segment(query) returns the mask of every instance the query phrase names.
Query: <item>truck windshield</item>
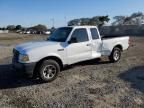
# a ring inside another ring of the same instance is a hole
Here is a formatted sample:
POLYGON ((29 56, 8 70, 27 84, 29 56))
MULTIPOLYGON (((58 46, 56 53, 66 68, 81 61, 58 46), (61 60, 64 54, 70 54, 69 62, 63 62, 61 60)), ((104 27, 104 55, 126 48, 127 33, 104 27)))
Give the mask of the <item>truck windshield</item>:
POLYGON ((72 30, 72 27, 63 27, 58 29, 51 35, 50 36, 47 40, 52 41, 61 42, 65 42, 72 30))

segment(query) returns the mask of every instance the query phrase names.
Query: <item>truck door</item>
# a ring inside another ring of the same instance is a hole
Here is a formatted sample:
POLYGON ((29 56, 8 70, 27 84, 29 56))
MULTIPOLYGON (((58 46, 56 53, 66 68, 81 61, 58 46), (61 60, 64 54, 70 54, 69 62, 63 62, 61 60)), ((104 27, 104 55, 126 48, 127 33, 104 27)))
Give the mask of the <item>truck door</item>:
POLYGON ((92 40, 92 58, 97 58, 101 57, 101 51, 102 43, 99 32, 98 31, 96 28, 90 28, 90 32, 92 40))
POLYGON ((69 64, 72 64, 77 62, 86 60, 91 58, 91 43, 89 38, 88 33, 86 28, 77 28, 79 29, 75 29, 71 36, 71 38, 69 42, 69 45, 67 47, 67 52, 68 60, 69 64))

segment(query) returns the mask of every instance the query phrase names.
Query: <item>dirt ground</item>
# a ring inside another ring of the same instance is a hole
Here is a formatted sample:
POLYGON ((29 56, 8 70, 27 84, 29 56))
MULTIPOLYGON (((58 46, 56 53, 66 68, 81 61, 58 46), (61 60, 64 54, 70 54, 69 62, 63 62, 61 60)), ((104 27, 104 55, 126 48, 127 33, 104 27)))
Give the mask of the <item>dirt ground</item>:
POLYGON ((80 63, 70 66, 66 68, 61 72, 59 74, 58 78, 54 81, 50 83, 41 83, 37 80, 27 78, 23 77, 18 73, 14 72, 11 67, 12 50, 15 45, 24 42, 34 40, 40 40, 46 38, 46 36, 33 36, 14 34, 0 34, 0 108, 144 108, 144 37, 133 37, 131 46, 128 51, 123 52, 121 60, 117 63, 110 63, 107 58, 103 58, 99 61, 97 60, 93 60, 80 63))

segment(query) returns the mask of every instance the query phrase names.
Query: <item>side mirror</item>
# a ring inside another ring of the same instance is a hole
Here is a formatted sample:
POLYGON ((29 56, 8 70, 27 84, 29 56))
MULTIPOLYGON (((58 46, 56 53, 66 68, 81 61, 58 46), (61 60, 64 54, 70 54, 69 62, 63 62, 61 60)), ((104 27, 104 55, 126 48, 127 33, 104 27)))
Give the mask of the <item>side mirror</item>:
POLYGON ((77 39, 74 37, 73 36, 69 42, 68 40, 68 44, 77 43, 77 39))

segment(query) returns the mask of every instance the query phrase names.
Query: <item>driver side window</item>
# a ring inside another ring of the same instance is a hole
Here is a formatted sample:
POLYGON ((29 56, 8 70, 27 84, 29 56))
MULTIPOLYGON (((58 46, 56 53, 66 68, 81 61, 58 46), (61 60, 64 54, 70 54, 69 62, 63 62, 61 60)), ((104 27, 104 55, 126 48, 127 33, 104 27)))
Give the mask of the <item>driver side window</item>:
POLYGON ((84 28, 80 29, 76 29, 73 33, 71 37, 71 40, 75 40, 75 44, 76 43, 84 42, 89 40, 88 37, 87 30, 84 28))

